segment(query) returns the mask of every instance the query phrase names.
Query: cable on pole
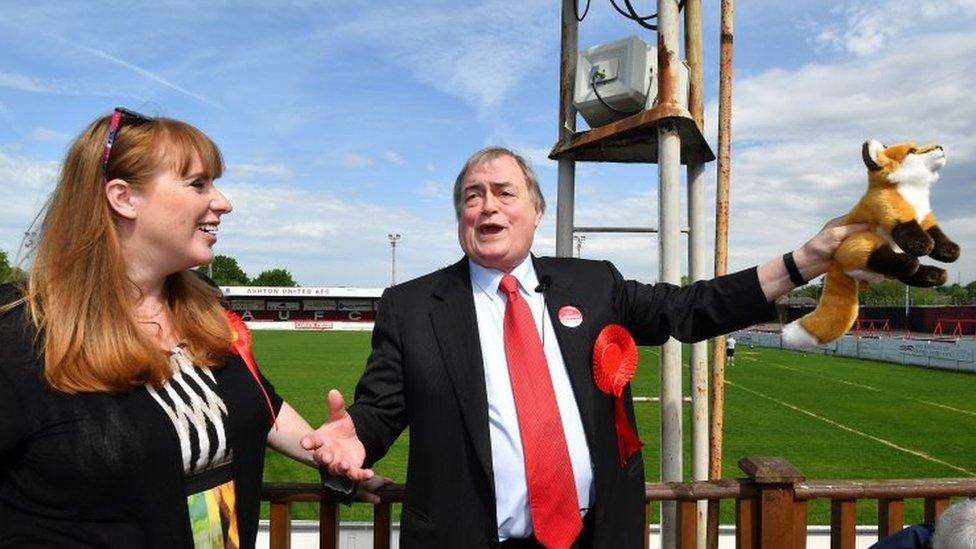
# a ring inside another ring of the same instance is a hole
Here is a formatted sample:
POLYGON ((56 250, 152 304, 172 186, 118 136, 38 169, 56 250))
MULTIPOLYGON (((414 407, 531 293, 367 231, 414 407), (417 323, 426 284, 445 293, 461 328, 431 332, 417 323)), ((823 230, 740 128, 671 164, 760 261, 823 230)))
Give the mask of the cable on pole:
POLYGON ((582 22, 585 18, 589 10, 591 0, 586 0, 586 5, 582 15, 580 15, 579 8, 579 0, 574 0, 574 13, 577 21, 582 22))

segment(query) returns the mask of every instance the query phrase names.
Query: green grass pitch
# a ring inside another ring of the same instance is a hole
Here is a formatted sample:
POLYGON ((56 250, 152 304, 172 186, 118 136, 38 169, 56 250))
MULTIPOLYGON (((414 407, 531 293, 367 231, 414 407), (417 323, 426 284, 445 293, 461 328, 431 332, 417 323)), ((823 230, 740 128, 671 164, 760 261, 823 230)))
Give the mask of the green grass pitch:
MULTIPOLYGON (((976 375, 763 348, 738 346, 734 365, 727 369, 723 475, 728 478, 744 476, 735 466, 739 458, 749 455, 780 456, 790 461, 810 479, 958 477, 976 476, 976 375)), ((338 388, 349 400, 370 351, 369 332, 255 332, 255 351, 263 372, 286 400, 316 426, 324 420, 326 414, 325 395, 329 388, 338 388)), ((659 449, 659 409, 656 403, 639 402, 635 404, 649 481, 658 479, 659 449)), ((265 466, 265 482, 316 482, 317 473, 269 450, 265 466)), ((659 396, 659 348, 640 348, 640 366, 632 387, 635 395, 659 396)), ((403 435, 374 470, 399 482, 404 480, 408 432, 403 435)), ((829 524, 829 506, 820 500, 809 505, 810 524, 829 524)), ((363 504, 342 511, 343 520, 370 520, 371 508, 363 504)), ((874 522, 877 506, 865 501, 858 506, 859 523, 874 522)), ((906 522, 921 522, 921 501, 913 500, 906 503, 906 522)), ((317 516, 312 506, 296 505, 293 516, 309 519, 317 516)), ((735 522, 731 504, 723 504, 723 523, 735 522)), ((689 448, 690 419, 686 405, 684 425, 685 448, 689 448)), ((688 393, 689 373, 685 363, 683 389, 688 393)), ((690 470, 690 455, 685 451, 685 470, 690 470)))

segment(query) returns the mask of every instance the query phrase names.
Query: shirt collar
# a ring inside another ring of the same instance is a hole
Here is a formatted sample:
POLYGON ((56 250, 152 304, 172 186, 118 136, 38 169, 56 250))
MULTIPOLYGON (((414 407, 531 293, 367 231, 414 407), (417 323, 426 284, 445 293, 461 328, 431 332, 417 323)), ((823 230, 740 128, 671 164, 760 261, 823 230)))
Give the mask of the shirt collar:
MULTIPOLYGON (((473 286, 489 296, 497 295, 499 284, 504 272, 496 269, 483 267, 469 258, 468 259, 473 286)), ((528 294, 539 285, 531 254, 529 254, 522 262, 512 269, 511 274, 518 280, 522 293, 528 294)))

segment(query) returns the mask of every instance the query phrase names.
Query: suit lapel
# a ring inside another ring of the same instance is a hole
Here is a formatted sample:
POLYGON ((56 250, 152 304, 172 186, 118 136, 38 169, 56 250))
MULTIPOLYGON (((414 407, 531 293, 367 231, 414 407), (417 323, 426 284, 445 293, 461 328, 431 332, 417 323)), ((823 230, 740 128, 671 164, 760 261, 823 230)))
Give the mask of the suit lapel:
POLYGON ((587 336, 586 317, 587 311, 583 310, 583 324, 574 328, 565 326, 559 321, 558 310, 568 304, 582 309, 571 285, 571 279, 557 271, 546 269, 546 262, 533 256, 533 260, 538 279, 549 277, 550 285, 546 293, 546 305, 560 348, 580 413, 590 448, 595 448, 597 434, 594 413, 593 392, 593 383, 591 369, 592 342, 587 336))
POLYGON ((445 276, 432 295, 433 302, 430 317, 438 345, 446 368, 453 385, 464 422, 470 435, 477 456, 493 490, 493 478, 488 421, 488 410, 484 368, 468 264, 466 257, 445 271, 445 276))

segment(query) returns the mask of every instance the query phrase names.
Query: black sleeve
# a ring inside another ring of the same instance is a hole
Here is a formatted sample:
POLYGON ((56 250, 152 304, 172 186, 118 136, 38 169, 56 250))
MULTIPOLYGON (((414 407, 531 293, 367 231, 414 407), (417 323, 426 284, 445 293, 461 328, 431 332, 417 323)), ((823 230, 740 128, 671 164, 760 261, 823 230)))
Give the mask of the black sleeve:
POLYGON ((279 413, 284 401, 282 397, 277 393, 275 388, 271 382, 265 378, 265 376, 259 370, 259 376, 266 392, 270 400, 276 415, 279 413))
POLYGON ((756 267, 682 287, 664 283, 649 285, 624 279, 612 264, 607 262, 614 280, 614 297, 619 314, 639 345, 661 345, 671 336, 683 342, 700 341, 775 318, 775 304, 767 301, 759 283, 756 267))
MULTIPOLYGON (((0 468, 4 464, 7 458, 15 447, 19 445, 25 436, 23 431, 25 410, 23 408, 19 397, 3 371, 4 365, 0 364, 0 468)), ((0 339, 4 338, 0 333, 0 339)))
POLYGON ((357 385, 354 404, 348 410, 354 422, 357 434, 366 449, 366 467, 370 466, 383 457, 389 448, 406 427, 407 422, 404 387, 402 343, 395 312, 395 294, 388 288, 382 296, 372 335, 372 351, 363 375, 357 385))
POLYGON ((344 476, 331 474, 326 467, 319 467, 320 478, 322 485, 325 489, 330 499, 344 504, 348 506, 352 503, 356 490, 357 486, 356 482, 344 476))
MULTIPOLYGON (((26 436, 25 428, 27 412, 23 406, 23 398, 14 383, 15 373, 27 363, 34 360, 36 356, 31 344, 33 331, 28 329, 24 311, 25 307, 21 305, 4 313, 0 313, 0 467, 13 450, 26 436)), ((12 284, 2 284, 0 288, 0 306, 12 303, 22 295, 12 284)))

